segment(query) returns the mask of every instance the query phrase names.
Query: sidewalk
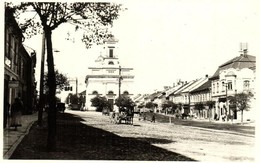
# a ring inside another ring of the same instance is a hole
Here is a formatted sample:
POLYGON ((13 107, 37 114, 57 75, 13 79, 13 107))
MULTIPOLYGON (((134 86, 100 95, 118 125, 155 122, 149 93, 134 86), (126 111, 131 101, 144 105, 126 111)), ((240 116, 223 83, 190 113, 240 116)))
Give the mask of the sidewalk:
MULTIPOLYGON (((8 128, 4 129, 4 133, 3 138, 4 136, 3 145, 3 159, 9 159, 9 158, 17 147, 24 137, 29 132, 30 128, 35 121, 37 121, 38 117, 38 112, 36 112, 30 115, 22 115, 21 120, 22 122, 22 126, 17 128, 16 132, 13 127, 6 127, 8 128)), ((43 114, 43 118, 45 115, 46 114, 43 114)))

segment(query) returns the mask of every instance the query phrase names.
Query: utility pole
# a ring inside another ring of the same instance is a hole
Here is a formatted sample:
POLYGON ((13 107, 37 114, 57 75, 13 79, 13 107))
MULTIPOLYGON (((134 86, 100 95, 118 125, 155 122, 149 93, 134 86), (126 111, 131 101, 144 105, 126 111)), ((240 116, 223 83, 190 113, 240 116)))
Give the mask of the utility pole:
POLYGON ((120 104, 121 100, 120 102, 121 98, 121 78, 122 80, 121 73, 121 66, 119 66, 119 94, 118 98, 119 102, 119 112, 121 112, 121 109, 120 106, 121 108, 120 104))
POLYGON ((45 34, 43 31, 42 38, 42 49, 41 64, 40 82, 40 92, 38 113, 38 126, 42 126, 42 117, 44 104, 43 89, 43 83, 44 73, 45 53, 45 34))

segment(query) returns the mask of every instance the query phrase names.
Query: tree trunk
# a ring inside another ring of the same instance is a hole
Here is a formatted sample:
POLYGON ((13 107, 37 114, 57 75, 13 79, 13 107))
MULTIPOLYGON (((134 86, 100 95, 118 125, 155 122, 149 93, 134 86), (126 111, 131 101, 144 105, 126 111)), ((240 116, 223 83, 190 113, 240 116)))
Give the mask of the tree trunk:
POLYGON ((55 96, 56 92, 56 83, 54 67, 54 62, 52 46, 52 30, 48 28, 45 28, 45 33, 47 45, 47 54, 48 72, 48 81, 47 81, 49 89, 49 95, 48 99, 49 103, 48 116, 48 131, 47 146, 47 150, 50 151, 55 151, 56 149, 56 100, 55 96))
POLYGON ((243 110, 241 110, 241 122, 243 125, 243 110))
POLYGON ((40 81, 40 96, 38 108, 38 126, 42 126, 42 119, 44 104, 44 99, 43 95, 44 97, 43 90, 44 72, 45 56, 45 35, 43 32, 42 41, 42 51, 41 66, 40 81))

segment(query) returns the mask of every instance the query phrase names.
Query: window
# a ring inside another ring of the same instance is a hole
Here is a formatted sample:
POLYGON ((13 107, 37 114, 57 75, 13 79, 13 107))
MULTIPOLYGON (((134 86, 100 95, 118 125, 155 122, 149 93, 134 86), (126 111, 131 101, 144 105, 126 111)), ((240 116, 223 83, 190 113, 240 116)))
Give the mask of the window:
POLYGON ((109 49, 109 57, 112 58, 113 58, 113 49, 109 49))
POLYGON ((109 61, 108 65, 109 64, 110 65, 114 65, 114 62, 113 61, 109 61))
POLYGON ((233 89, 232 86, 232 81, 228 81, 227 86, 228 88, 226 89, 231 90, 233 89))
POLYGON ((94 91, 91 93, 97 95, 99 93, 96 91, 94 91))
POLYGON ((108 95, 109 93, 110 95, 115 93, 112 91, 108 91, 108 95))
POLYGON ((250 81, 249 80, 245 80, 243 84, 243 89, 245 90, 249 90, 250 85, 250 81))
POLYGON ((8 39, 8 54, 7 54, 9 59, 11 59, 11 49, 12 37, 10 33, 9 32, 8 39))
POLYGON ((124 91, 123 94, 125 95, 129 95, 129 92, 128 91, 124 91))
POLYGON ((217 93, 219 93, 219 83, 217 83, 217 93))
POLYGON ((213 84, 213 88, 212 91, 214 95, 215 92, 215 84, 213 84))
POLYGON ((223 81, 222 83, 222 92, 225 92, 226 88, 226 85, 223 81))
POLYGON ((108 73, 114 73, 116 71, 112 70, 107 70, 108 73))

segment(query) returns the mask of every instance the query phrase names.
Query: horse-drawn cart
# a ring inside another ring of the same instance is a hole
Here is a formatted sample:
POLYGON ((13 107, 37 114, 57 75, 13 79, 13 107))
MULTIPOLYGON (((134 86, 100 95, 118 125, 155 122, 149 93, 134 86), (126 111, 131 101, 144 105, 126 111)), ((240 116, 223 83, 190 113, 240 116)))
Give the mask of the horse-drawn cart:
POLYGON ((117 113, 115 112, 111 112, 110 114, 110 118, 111 122, 118 124, 125 123, 125 124, 129 124, 133 125, 133 120, 134 114, 133 109, 127 109, 123 110, 117 113))

